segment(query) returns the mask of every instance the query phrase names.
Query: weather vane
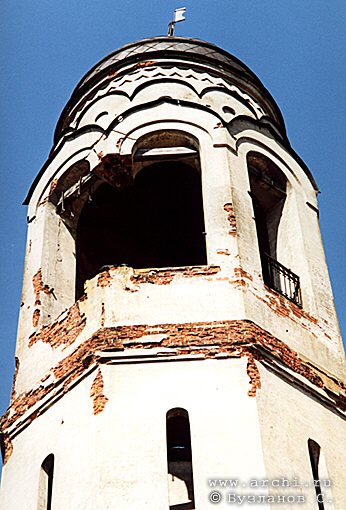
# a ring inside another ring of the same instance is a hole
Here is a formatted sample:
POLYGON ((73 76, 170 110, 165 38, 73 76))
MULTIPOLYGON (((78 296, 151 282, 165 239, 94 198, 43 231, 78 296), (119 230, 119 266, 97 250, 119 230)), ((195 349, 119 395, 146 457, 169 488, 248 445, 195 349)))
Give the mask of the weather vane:
POLYGON ((174 34, 175 24, 178 22, 185 21, 185 17, 184 15, 186 11, 186 7, 181 7, 183 8, 178 8, 174 10, 173 16, 173 20, 169 23, 168 28, 168 36, 174 36, 174 34))

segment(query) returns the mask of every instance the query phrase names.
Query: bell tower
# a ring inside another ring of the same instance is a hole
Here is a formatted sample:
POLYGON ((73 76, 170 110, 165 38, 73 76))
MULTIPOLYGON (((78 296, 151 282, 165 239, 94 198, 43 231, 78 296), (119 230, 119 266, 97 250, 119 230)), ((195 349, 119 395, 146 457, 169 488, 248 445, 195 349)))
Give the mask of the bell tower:
POLYGON ((52 151, 28 193, 28 234, 23 291, 16 352, 16 370, 10 406, 1 423, 4 468, 0 499, 0 510, 120 509, 201 510, 231 503, 266 508, 340 509, 346 508, 344 444, 346 431, 345 361, 319 229, 316 183, 308 168, 290 146, 279 107, 257 77, 240 60, 208 42, 178 37, 154 37, 124 46, 95 65, 78 84, 58 122, 52 151), (237 479, 237 487, 226 485, 237 479))

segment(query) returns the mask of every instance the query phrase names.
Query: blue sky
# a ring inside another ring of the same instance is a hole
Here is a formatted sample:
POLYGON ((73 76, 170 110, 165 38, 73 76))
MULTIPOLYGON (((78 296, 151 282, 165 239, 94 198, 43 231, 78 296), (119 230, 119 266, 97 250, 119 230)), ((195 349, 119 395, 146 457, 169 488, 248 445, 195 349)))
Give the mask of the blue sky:
POLYGON ((344 259, 346 224, 344 217, 346 212, 345 199, 346 184, 345 169, 346 154, 344 136, 346 115, 344 98, 346 63, 346 0, 247 0, 198 0, 172 1, 104 0, 100 2, 82 0, 0 0, 0 100, 1 112, 0 135, 1 157, 0 180, 0 224, 1 232, 0 255, 1 262, 0 298, 2 326, 0 337, 0 414, 7 408, 14 366, 14 350, 22 280, 26 231, 26 208, 21 205, 31 183, 47 157, 52 145, 52 137, 59 115, 78 81, 101 58, 123 45, 142 38, 165 34, 174 7, 187 7, 186 22, 177 25, 176 35, 199 38, 215 43, 241 59, 255 72, 276 100, 283 114, 291 144, 311 170, 322 192, 319 196, 321 226, 343 337, 346 332, 346 266, 344 259))

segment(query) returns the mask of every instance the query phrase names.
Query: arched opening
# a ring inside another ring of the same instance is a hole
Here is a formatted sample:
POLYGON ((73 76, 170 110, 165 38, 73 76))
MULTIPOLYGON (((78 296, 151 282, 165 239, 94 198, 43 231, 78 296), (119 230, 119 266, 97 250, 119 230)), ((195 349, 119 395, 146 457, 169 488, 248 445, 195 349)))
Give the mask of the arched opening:
POLYGON ((258 241, 261 257, 266 254, 275 259, 277 258, 277 243, 278 229, 286 197, 286 192, 287 180, 284 174, 267 158, 261 155, 251 152, 248 156, 248 167, 250 183, 251 196, 253 203, 258 241))
POLYGON ((68 273, 75 264, 75 299, 83 295, 85 282, 95 276, 106 266, 126 265, 138 269, 206 265, 207 261, 200 164, 197 140, 189 134, 174 130, 148 132, 135 143, 132 154, 99 154, 100 162, 92 171, 87 161, 81 160, 68 169, 52 187, 49 197, 62 221, 58 224, 59 248, 60 252, 68 251, 70 258, 64 266, 68 273), (72 251, 75 244, 75 260, 72 251))
POLYGON ((77 299, 83 292, 84 282, 97 274, 103 266, 125 264, 135 268, 178 267, 176 266, 203 265, 207 263, 204 229, 204 218, 200 172, 192 165, 179 159, 168 159, 164 158, 141 168, 131 182, 124 188, 117 188, 107 183, 101 184, 90 196, 82 208, 77 225, 76 258, 77 275, 76 282, 76 293, 77 299))
POLYGON ((166 161, 150 165, 141 170, 136 176, 134 185, 135 203, 135 213, 138 218, 137 226, 138 252, 135 267, 167 267, 197 265, 206 264, 206 252, 204 236, 204 221, 200 175, 193 167, 182 162, 174 162, 166 161))
POLYGON ((277 258, 278 233, 286 198, 287 179, 284 174, 274 163, 264 156, 258 153, 250 152, 247 159, 250 185, 250 195, 252 199, 262 271, 263 279, 268 286, 282 294, 301 307, 300 285, 299 277, 279 262, 277 258))
POLYGON ((194 492, 190 427, 188 414, 186 410, 181 408, 174 408, 167 412, 166 419, 167 453, 168 480, 169 494, 169 504, 170 510, 187 510, 194 509, 194 492))
POLYGON ((39 481, 39 488, 38 503, 37 510, 51 510, 52 502, 53 477, 54 471, 54 455, 50 454, 44 460, 41 465, 39 481))

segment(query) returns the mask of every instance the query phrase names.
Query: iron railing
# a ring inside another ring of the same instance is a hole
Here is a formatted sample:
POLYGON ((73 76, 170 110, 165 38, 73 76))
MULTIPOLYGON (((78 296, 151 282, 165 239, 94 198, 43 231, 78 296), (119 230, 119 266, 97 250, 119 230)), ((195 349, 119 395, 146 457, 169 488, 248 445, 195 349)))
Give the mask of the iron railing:
POLYGON ((278 292, 297 305, 297 306, 302 307, 301 291, 300 286, 300 281, 299 277, 289 269, 264 252, 262 255, 263 273, 265 283, 274 290, 278 292))

